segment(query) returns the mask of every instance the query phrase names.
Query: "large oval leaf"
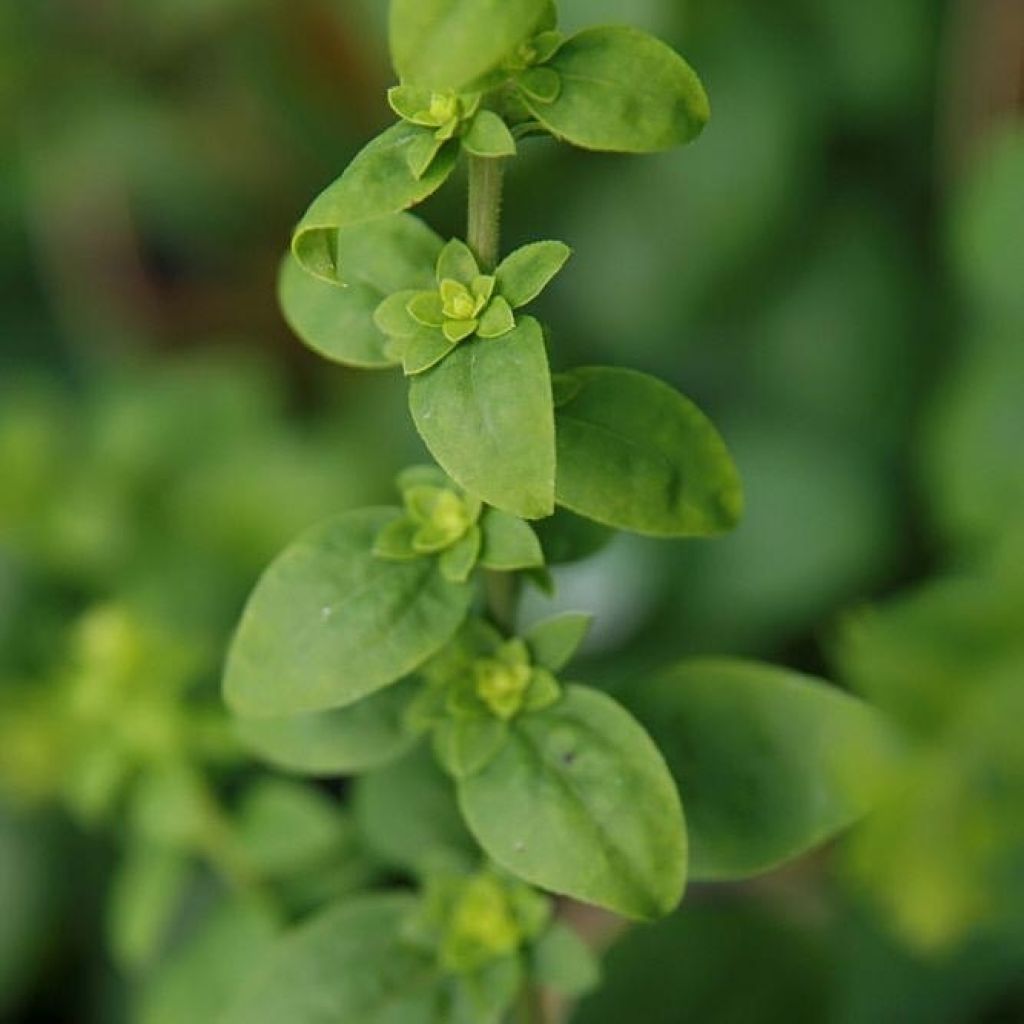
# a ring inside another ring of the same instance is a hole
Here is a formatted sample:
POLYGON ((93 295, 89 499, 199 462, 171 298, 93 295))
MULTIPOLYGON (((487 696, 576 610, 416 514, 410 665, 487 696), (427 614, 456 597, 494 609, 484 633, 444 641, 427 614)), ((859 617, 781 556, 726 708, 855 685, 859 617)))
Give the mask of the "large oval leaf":
POLYGON ((483 771, 459 783, 459 802, 471 830, 491 858, 506 869, 540 887, 610 909, 631 918, 651 919, 672 911, 682 896, 686 867, 686 837, 679 797, 664 761, 647 733, 623 708, 605 694, 572 685, 561 703, 543 713, 517 719, 509 743, 483 771))
POLYGON ((638 690, 631 705, 647 724, 667 759, 686 802, 692 878, 704 880, 737 879, 761 873, 803 853, 851 824, 867 810, 865 781, 871 777, 890 740, 881 720, 868 706, 817 679, 783 669, 737 660, 707 660, 684 662, 638 690))
POLYGON ((338 1024, 435 1024, 439 1017, 439 990, 436 972, 428 956, 403 940, 403 925, 415 906, 415 898, 404 895, 371 895, 340 904, 282 938, 251 974, 249 983, 221 1020, 223 1024, 338 1024))
POLYGON ((427 198, 445 182, 454 168, 459 150, 455 145, 445 146, 424 175, 418 179, 410 168, 409 151, 428 129, 402 122, 391 127, 364 147, 342 175, 315 199, 298 226, 292 240, 292 252, 306 271, 329 282, 336 283, 343 281, 348 270, 342 270, 337 243, 337 232, 341 229, 400 212, 427 198))
POLYGON ((537 28, 548 9, 549 0, 391 0, 390 37, 393 64, 402 81, 436 90, 458 89, 497 67, 508 54, 537 28))
POLYGON ((462 343, 435 368, 411 380, 410 406, 416 426, 434 457, 455 481, 488 504, 528 520, 549 516, 554 508, 555 440, 550 376, 542 331, 536 320, 524 316, 513 331, 499 338, 462 343))
POLYGON ((564 376, 571 398, 557 409, 558 478, 556 496, 560 505, 605 525, 651 536, 712 536, 734 528, 742 512, 742 490, 738 472, 719 433, 695 405, 663 382, 636 371, 612 368, 584 368, 564 376))
POLYGON ((427 558, 403 562, 384 560, 373 555, 374 540, 381 529, 400 515, 393 509, 369 509, 346 513, 308 531, 268 568, 249 600, 229 653, 224 684, 226 700, 237 714, 252 717, 279 717, 349 705, 409 674, 448 642, 464 619, 473 594, 470 586, 448 582, 437 570, 436 560, 427 558))
POLYGON ((345 707, 278 718, 236 719, 236 728, 245 744, 257 755, 278 768, 311 776, 330 776, 354 774, 370 770, 398 758, 414 745, 415 737, 403 727, 403 716, 410 699, 417 689, 416 683, 406 681, 345 707))
POLYGON ((562 83, 554 101, 546 104, 524 92, 524 98, 533 115, 555 135, 575 145, 594 150, 643 153, 660 151, 687 143, 701 133, 711 114, 708 99, 700 80, 691 67, 667 45, 645 33, 628 27, 599 27, 583 31, 566 41, 546 67, 556 71, 562 83))

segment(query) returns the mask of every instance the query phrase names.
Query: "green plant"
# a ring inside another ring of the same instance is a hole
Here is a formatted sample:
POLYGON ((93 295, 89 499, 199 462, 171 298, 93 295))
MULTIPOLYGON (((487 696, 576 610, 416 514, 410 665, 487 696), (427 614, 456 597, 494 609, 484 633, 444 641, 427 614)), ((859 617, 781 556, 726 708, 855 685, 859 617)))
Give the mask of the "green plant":
POLYGON ((598 366, 550 372, 548 332, 524 310, 550 285, 569 259, 569 247, 546 239, 501 256, 499 230, 504 166, 526 138, 544 134, 590 150, 648 154, 691 142, 709 119, 709 103, 695 72, 664 44, 630 28, 601 27, 562 37, 551 0, 393 0, 390 47, 400 82, 388 95, 399 122, 364 148, 302 218, 281 270, 280 298, 287 320, 307 344, 334 362, 362 368, 400 368, 408 380, 411 417, 437 465, 412 467, 398 478, 399 506, 345 512, 305 533, 269 567, 250 599, 229 652, 223 690, 248 746, 279 767, 311 775, 358 775, 354 807, 368 841, 380 858, 418 881, 419 894, 369 895, 329 910, 286 937, 228 1014, 227 1020, 493 1021, 520 1007, 524 1020, 540 1017, 537 990, 550 987, 573 996, 593 986, 597 971, 580 939, 558 921, 546 892, 583 901, 635 920, 654 920, 678 907, 687 877, 724 880, 751 876, 799 854, 856 820, 872 795, 856 774, 887 752, 887 736, 868 707, 807 677, 745 662, 702 660, 678 665, 643 685, 631 700, 654 729, 662 752, 638 720, 608 694, 566 681, 565 670, 588 632, 588 616, 566 615, 522 628, 517 609, 523 585, 552 588, 551 563, 585 557, 593 547, 575 545, 581 522, 662 538, 712 537, 736 525, 743 505, 738 473, 720 435, 695 405, 668 385, 634 370, 598 366), (406 210, 440 189, 465 155, 469 175, 468 237, 446 242, 406 210))

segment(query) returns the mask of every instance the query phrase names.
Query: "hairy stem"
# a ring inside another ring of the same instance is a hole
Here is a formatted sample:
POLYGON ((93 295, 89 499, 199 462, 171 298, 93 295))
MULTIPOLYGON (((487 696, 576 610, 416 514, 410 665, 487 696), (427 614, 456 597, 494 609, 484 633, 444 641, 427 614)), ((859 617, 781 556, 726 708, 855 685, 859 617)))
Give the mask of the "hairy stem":
POLYGON ((497 266, 500 254, 500 225, 504 169, 504 160, 469 157, 469 182, 468 243, 484 272, 489 274, 497 266))

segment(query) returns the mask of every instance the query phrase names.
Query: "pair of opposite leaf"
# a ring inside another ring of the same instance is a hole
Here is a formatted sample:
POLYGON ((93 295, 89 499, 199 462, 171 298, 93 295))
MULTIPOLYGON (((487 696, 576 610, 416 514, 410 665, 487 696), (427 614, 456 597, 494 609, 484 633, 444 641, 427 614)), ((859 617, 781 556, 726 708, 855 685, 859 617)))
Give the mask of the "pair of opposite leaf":
POLYGON ((413 733, 430 734, 437 760, 449 775, 460 780, 482 771, 499 754, 510 737, 510 725, 521 716, 540 713, 557 704, 564 692, 555 675, 573 656, 589 630, 590 616, 569 614, 539 623, 520 637, 506 638, 494 627, 480 619, 469 619, 454 642, 419 670, 425 686, 407 710, 406 725, 413 733))
POLYGON ((532 243, 513 252, 490 274, 483 273, 473 253, 464 242, 456 239, 449 242, 440 253, 435 271, 436 288, 425 290, 407 289, 392 294, 381 303, 374 315, 375 326, 390 340, 386 350, 402 363, 405 373, 410 376, 422 373, 436 365, 457 345, 474 337, 484 340, 495 339, 510 333, 517 326, 515 312, 535 300, 564 266, 571 253, 565 244, 553 241, 532 243))
POLYGON ((288 256, 282 265, 279 281, 279 301, 289 325, 308 346, 332 361, 362 369, 384 369, 400 363, 410 377, 434 367, 460 343, 473 338, 495 339, 511 332, 517 324, 516 312, 535 300, 559 273, 572 253, 562 242, 545 241, 529 244, 507 256, 492 274, 484 274, 468 246, 457 239, 446 244, 427 226, 410 214, 403 214, 381 219, 358 229, 338 231, 334 243, 336 255, 352 272, 347 286, 334 285, 306 273, 297 261, 288 256))
POLYGON ((688 143, 698 136, 711 115, 707 96, 694 70, 666 44, 640 31, 624 27, 596 27, 564 39, 557 31, 553 7, 524 0, 504 0, 474 7, 412 1, 392 10, 392 53, 401 84, 390 91, 389 100, 401 119, 364 147, 341 176, 320 194, 300 221, 291 243, 294 257, 307 274, 331 283, 349 282, 358 267, 337 250, 336 233, 409 209, 427 199, 451 177, 463 149, 476 158, 500 160, 515 155, 515 136, 541 130, 582 149, 639 154, 660 152, 688 143))

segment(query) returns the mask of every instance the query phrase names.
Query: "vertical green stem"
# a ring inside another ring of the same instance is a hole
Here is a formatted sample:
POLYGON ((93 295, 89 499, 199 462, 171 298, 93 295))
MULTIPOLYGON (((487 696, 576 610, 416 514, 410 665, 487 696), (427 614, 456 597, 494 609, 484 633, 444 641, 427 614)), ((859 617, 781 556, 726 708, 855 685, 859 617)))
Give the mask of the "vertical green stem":
POLYGON ((504 180, 504 160, 469 157, 469 192, 468 243, 485 273, 492 273, 498 263, 500 254, 500 226, 503 184, 504 180))
MULTIPOLYGON (((484 272, 493 272, 500 259, 500 226, 504 172, 504 160, 469 157, 468 243, 484 272)), ((487 578, 487 598, 489 611, 496 625, 506 632, 511 632, 515 624, 515 615, 519 594, 519 579, 512 573, 488 573, 487 578)))
MULTIPOLYGON (((498 264, 500 256, 500 229, 502 196, 504 180, 504 160, 469 157, 469 189, 467 242, 485 273, 492 273, 498 264)), ((516 574, 491 572, 486 577, 488 609, 493 620, 504 632, 509 633, 514 629, 516 612, 520 590, 520 580, 516 574)), ((543 1020, 535 990, 528 984, 523 991, 515 1011, 515 1019, 522 1024, 536 1024, 543 1020)))

